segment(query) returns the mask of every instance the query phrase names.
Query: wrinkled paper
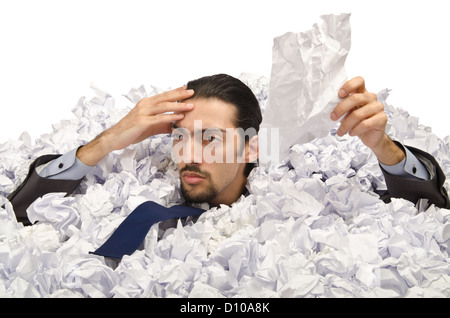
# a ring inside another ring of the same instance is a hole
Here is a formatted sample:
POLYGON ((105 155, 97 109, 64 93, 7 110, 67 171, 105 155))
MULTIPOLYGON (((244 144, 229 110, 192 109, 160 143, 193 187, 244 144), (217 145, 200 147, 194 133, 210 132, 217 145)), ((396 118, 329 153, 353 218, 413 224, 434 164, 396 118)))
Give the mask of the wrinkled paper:
MULTIPOLYGON (((279 128, 279 154, 278 158, 280 162, 286 158, 292 145, 306 143, 316 138, 325 136, 337 124, 330 119, 330 114, 339 102, 338 91, 347 78, 344 64, 351 45, 350 13, 339 15, 328 15, 322 16, 322 24, 315 24, 311 30, 299 33, 289 32, 274 39, 272 58, 272 68, 269 86, 269 96, 262 123, 261 128, 279 128)), ((270 162, 275 157, 271 152, 276 150, 275 144, 270 139, 269 134, 262 129, 267 135, 260 135, 260 144, 268 141, 267 151, 262 151, 261 162, 270 162), (270 156, 265 156, 266 152, 270 156)))

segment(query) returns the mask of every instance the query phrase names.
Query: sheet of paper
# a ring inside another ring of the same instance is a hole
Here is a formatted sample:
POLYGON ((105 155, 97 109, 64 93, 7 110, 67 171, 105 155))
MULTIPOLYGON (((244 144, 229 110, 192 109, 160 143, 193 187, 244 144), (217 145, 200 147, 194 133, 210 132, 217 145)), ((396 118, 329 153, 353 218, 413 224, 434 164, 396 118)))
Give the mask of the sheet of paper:
POLYGON ((332 127, 337 124, 330 119, 331 112, 339 102, 338 91, 347 78, 344 64, 351 45, 350 14, 322 15, 322 24, 315 24, 311 30, 299 33, 290 32, 274 39, 271 76, 269 86, 268 102, 265 110, 261 127, 260 143, 267 142, 267 153, 262 153, 261 162, 281 161, 286 158, 292 145, 305 143, 328 134, 332 127), (277 159, 270 151, 276 148, 268 133, 270 128, 279 128, 279 155, 277 159))

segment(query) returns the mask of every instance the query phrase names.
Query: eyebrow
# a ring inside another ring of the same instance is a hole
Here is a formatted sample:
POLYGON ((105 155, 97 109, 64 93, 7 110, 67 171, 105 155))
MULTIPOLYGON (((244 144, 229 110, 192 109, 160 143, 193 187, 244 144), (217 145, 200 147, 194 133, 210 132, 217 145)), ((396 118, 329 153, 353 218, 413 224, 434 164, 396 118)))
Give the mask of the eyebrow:
MULTIPOLYGON (((215 127, 209 127, 211 128, 202 129, 202 133, 203 133, 208 130, 218 130, 222 132, 222 133, 226 133, 226 130, 224 129, 219 128, 215 127)), ((183 128, 178 126, 174 123, 172 123, 172 129, 181 129, 179 128, 183 129, 183 128)))

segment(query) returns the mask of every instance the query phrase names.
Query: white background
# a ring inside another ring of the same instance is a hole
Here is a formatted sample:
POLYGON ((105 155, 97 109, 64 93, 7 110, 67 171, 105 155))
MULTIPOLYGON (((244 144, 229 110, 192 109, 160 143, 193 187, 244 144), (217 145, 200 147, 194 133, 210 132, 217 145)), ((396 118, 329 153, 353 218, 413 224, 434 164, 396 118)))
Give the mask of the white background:
POLYGON ((0 0, 0 143, 18 138, 23 131, 28 131, 33 139, 52 131, 52 125, 60 120, 73 118, 71 111, 81 96, 92 97, 91 83, 116 97, 116 104, 122 103, 129 89, 144 84, 165 88, 181 86, 191 79, 222 72, 235 76, 247 72, 270 76, 273 38, 289 31, 298 32, 310 29, 322 14, 352 12, 352 47, 345 66, 349 77, 361 75, 365 78, 369 91, 377 92, 384 88, 392 89, 388 103, 406 110, 412 115, 420 118, 420 123, 432 127, 434 133, 442 138, 450 134, 448 126, 450 103, 448 99, 450 88, 450 25, 448 0, 408 1, 397 0, 357 1, 286 1, 254 1, 244 0, 212 1, 72 0, 0 0))

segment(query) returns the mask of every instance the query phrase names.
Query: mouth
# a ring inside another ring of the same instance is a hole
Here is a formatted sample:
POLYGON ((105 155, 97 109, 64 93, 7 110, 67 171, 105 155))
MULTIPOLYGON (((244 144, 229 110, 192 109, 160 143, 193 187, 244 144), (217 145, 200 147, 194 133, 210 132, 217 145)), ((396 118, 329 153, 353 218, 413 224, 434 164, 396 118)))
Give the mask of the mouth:
POLYGON ((182 178, 184 182, 190 185, 193 185, 198 184, 205 180, 205 177, 204 177, 199 174, 191 172, 186 172, 182 173, 182 178))

